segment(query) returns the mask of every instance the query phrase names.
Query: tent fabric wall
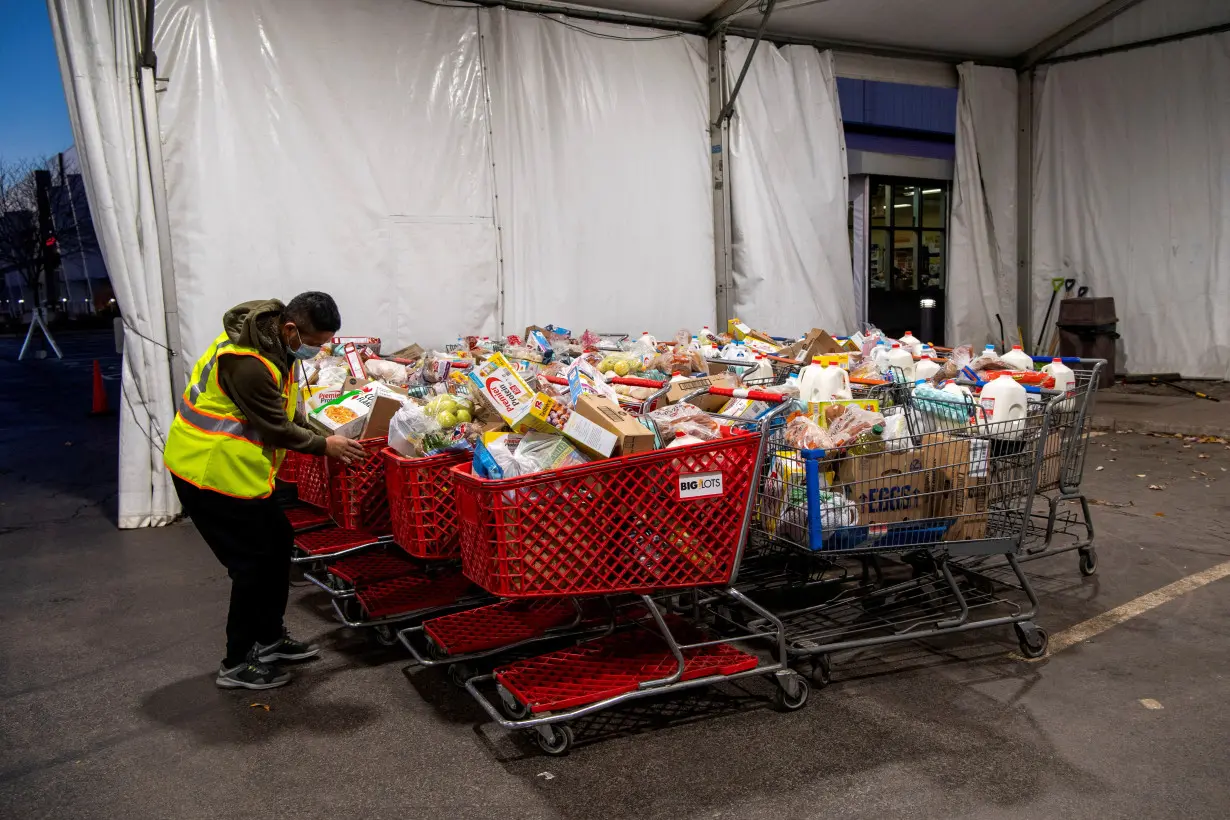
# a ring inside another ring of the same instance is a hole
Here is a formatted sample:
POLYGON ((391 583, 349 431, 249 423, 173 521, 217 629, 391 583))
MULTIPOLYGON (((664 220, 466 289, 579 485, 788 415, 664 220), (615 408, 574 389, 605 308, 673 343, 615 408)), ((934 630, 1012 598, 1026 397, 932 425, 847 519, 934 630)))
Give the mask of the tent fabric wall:
POLYGON ((161 269, 153 202, 153 180, 146 140, 146 117, 138 84, 136 31, 140 31, 139 16, 131 2, 97 3, 90 0, 55 0, 48 4, 74 137, 86 182, 93 223, 117 300, 128 329, 124 336, 120 413, 118 523, 122 529, 169 524, 180 510, 168 473, 162 467, 161 447, 174 414, 169 362, 166 344, 161 269))
POLYGON ((497 8, 484 12, 493 116, 493 132, 504 279, 505 332, 517 333, 528 324, 560 323, 572 329, 652 331, 660 336, 712 322, 715 315, 712 213, 708 156, 706 59, 702 39, 590 22, 563 23, 559 20, 497 8))
POLYGON ((950 219, 945 337, 950 344, 971 343, 979 346, 987 341, 1000 339, 995 314, 1000 314, 1007 329, 1017 324, 1017 233, 1016 200, 1017 78, 1012 70, 964 63, 960 66, 956 140, 956 158, 950 219))
POLYGON ((326 290, 337 298, 347 335, 374 335, 392 343, 441 344, 462 331, 494 333, 499 289, 486 93, 479 50, 478 9, 355 0, 342 9, 329 0, 164 0, 157 5, 159 71, 169 79, 160 101, 171 230, 186 364, 221 330, 221 314, 235 302, 258 298, 289 298, 304 290, 326 290))
MULTIPOLYGON (((803 46, 776 47, 761 42, 739 93, 730 136, 735 313, 748 324, 788 336, 817 326, 841 333, 858 329, 859 320, 853 283, 848 224, 848 188, 844 141, 832 54, 803 46)), ((742 69, 752 41, 733 37, 727 40, 728 67, 732 76, 742 69)))
POLYGON ((1073 278, 1091 288, 1091 295, 1115 297, 1124 356, 1118 366, 1130 372, 1180 372, 1188 376, 1230 378, 1230 167, 1230 33, 1051 66, 1043 86, 1034 161, 1036 177, 1033 220, 1033 288, 1035 321, 1041 322, 1053 277, 1073 278))

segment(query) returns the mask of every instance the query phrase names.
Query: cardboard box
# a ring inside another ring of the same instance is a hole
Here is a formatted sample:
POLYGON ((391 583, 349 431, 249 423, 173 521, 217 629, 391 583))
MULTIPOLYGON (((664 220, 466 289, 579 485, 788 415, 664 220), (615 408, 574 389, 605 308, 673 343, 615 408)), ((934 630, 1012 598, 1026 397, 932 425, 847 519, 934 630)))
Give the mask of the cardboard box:
POLYGON ((519 375, 502 354, 495 353, 482 364, 472 369, 468 377, 483 396, 509 425, 514 427, 519 419, 526 414, 528 405, 533 401, 535 393, 519 375))
POLYGON ((574 417, 582 417, 614 436, 614 453, 620 455, 629 455, 654 450, 654 433, 645 427, 633 416, 614 403, 602 398, 588 395, 581 395, 573 409, 574 417))
POLYGON ((1063 457, 1063 432, 1056 430, 1049 433, 1045 442, 1043 459, 1038 482, 1038 489, 1054 488, 1058 486, 1062 475, 1063 457))
POLYGON ((525 433, 534 430, 545 433, 554 434, 562 433, 571 411, 566 405, 543 393, 537 392, 529 403, 522 405, 512 414, 509 425, 514 432, 525 433))
POLYGON ((309 424, 322 435, 339 435, 354 439, 377 438, 388 435, 389 421, 402 405, 402 397, 380 384, 361 391, 352 391, 350 395, 343 394, 336 406, 345 405, 345 410, 357 415, 346 421, 325 420, 323 416, 329 413, 330 402, 321 403, 309 416, 309 424))
POLYGON ((366 374, 362 360, 355 345, 351 342, 347 342, 344 346, 343 351, 343 356, 353 378, 358 379, 366 380, 366 374))
POLYGON ((589 419, 573 411, 562 429, 564 434, 580 451, 593 458, 606 458, 611 456, 617 446, 617 436, 589 419))
POLYGON ((782 349, 779 355, 786 358, 810 363, 814 357, 823 354, 836 354, 848 351, 823 329, 813 328, 799 341, 782 349))
POLYGON ((890 452, 844 458, 837 463, 837 481, 845 486, 845 496, 858 507, 858 525, 890 523, 919 520, 931 517, 931 496, 934 486, 934 470, 924 462, 923 448, 898 453, 890 452))
POLYGON ((673 404, 682 400, 688 395, 698 390, 707 389, 714 385, 715 381, 711 376, 691 378, 680 381, 671 381, 665 397, 666 404, 673 404))
POLYGON ((945 541, 977 540, 986 537, 988 524, 988 496, 989 442, 984 439, 960 439, 941 434, 924 437, 923 444, 924 460, 934 463, 935 488, 932 515, 937 518, 955 517, 956 521, 944 536, 945 541))

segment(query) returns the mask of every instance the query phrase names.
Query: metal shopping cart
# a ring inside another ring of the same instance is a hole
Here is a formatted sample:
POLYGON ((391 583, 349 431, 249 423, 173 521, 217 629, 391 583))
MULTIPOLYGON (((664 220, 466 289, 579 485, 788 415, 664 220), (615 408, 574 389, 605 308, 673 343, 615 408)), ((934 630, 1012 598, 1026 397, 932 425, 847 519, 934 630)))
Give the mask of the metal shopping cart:
MULTIPOLYGON (((431 618, 399 630, 397 637, 420 666, 446 666, 450 680, 459 685, 475 674, 476 664, 540 643, 597 634, 608 634, 627 619, 628 612, 636 606, 635 602, 583 602, 573 599, 523 600, 514 598, 431 618)), ((611 383, 647 388, 653 392, 625 406, 642 415, 657 407, 671 385, 649 380, 616 377, 611 383)), ((456 508, 450 504, 449 520, 455 534, 456 508)), ((566 380, 541 376, 554 383, 566 385, 566 380)), ((457 550, 456 537, 451 542, 457 550)))
POLYGON ((383 440, 372 440, 368 458, 351 465, 329 465, 328 506, 335 511, 335 522, 353 524, 298 535, 296 563, 310 564, 303 577, 330 595, 337 619, 348 628, 370 628, 380 644, 391 645, 396 641, 395 625, 485 603, 491 599, 478 590, 460 573, 456 522, 449 469, 470 459, 467 453, 447 453, 421 458, 407 458, 386 447, 383 440))
MULTIPOLYGON (((1074 551, 1079 553, 1079 570, 1084 577, 1096 573, 1098 557, 1094 543, 1095 533, 1089 503, 1080 488, 1091 430, 1095 399, 1105 360, 1097 359, 1063 358, 1062 362, 1072 368, 1076 381, 1068 397, 1058 403, 1052 415, 1045 444, 1037 492, 1040 502, 1046 505, 1045 515, 1036 514, 1028 536, 1022 562, 1074 551)), ((1047 363, 1050 359, 1034 357, 1036 362, 1047 363)))
POLYGON ((1016 561, 1028 524, 1045 437, 1059 398, 1043 412, 1014 422, 949 424, 943 429, 888 441, 863 443, 835 452, 792 446, 788 429, 774 430, 769 440, 752 528, 766 542, 812 559, 809 569, 771 585, 759 578, 745 591, 774 613, 785 626, 787 650, 795 667, 821 686, 828 681, 830 654, 846 650, 1012 624, 1024 655, 1035 657, 1045 653, 1048 634, 1034 623, 1038 600, 1016 561), (995 583, 959 561, 963 556, 1003 555, 1018 581, 1014 588, 995 583), (871 579, 865 558, 892 560, 892 565, 871 579), (1007 597, 1019 589, 1026 601, 1007 597))
MULTIPOLYGON (((534 730, 541 750, 558 755, 569 750, 574 738, 566 722, 631 700, 753 675, 775 675, 778 701, 787 710, 802 707, 809 691, 805 680, 788 668, 781 629, 775 617, 733 587, 744 548, 768 429, 786 406, 775 393, 712 389, 713 394, 768 402, 774 405, 750 430, 729 427, 719 439, 682 448, 661 450, 507 480, 485 481, 475 478, 465 465, 454 468, 464 570, 484 589, 507 600, 548 602, 590 596, 634 596, 637 604, 619 628, 579 644, 507 664, 465 681, 465 687, 492 719, 505 728, 534 730), (686 617, 666 611, 679 595, 700 589, 710 598, 757 611, 769 626, 750 630, 709 606, 701 619, 686 617), (769 662, 737 646, 764 640, 775 648, 769 662)), ((747 419, 731 419, 745 427, 747 419)))

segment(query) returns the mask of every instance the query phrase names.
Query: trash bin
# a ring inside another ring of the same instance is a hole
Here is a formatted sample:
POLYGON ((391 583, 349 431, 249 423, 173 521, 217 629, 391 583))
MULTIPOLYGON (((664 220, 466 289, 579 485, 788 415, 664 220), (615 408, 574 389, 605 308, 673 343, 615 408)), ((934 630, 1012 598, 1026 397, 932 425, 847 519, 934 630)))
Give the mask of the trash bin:
POLYGON ((1059 333, 1059 351, 1061 356, 1106 360, 1107 364, 1101 371, 1099 387, 1113 386, 1116 369, 1116 342, 1120 337, 1117 331, 1117 316, 1113 297, 1075 297, 1061 300, 1057 324, 1059 333))

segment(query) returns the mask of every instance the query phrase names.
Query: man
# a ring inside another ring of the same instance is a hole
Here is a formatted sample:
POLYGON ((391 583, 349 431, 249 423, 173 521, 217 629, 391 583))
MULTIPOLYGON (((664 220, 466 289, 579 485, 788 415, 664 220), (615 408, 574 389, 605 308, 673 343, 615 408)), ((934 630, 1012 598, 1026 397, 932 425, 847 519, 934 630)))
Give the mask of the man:
POLYGON ((335 458, 347 463, 365 454, 359 443, 340 436, 323 437, 313 432, 297 409, 294 361, 312 358, 340 327, 340 315, 334 299, 325 293, 307 291, 284 305, 276 300, 243 303, 229 310, 223 318, 223 331, 196 362, 167 439, 163 457, 183 507, 232 580, 225 654, 215 684, 223 688, 267 689, 285 685, 291 678, 276 663, 314 658, 320 650, 290 637, 283 625, 288 589, 293 530, 273 496, 276 473, 287 449, 335 458))

